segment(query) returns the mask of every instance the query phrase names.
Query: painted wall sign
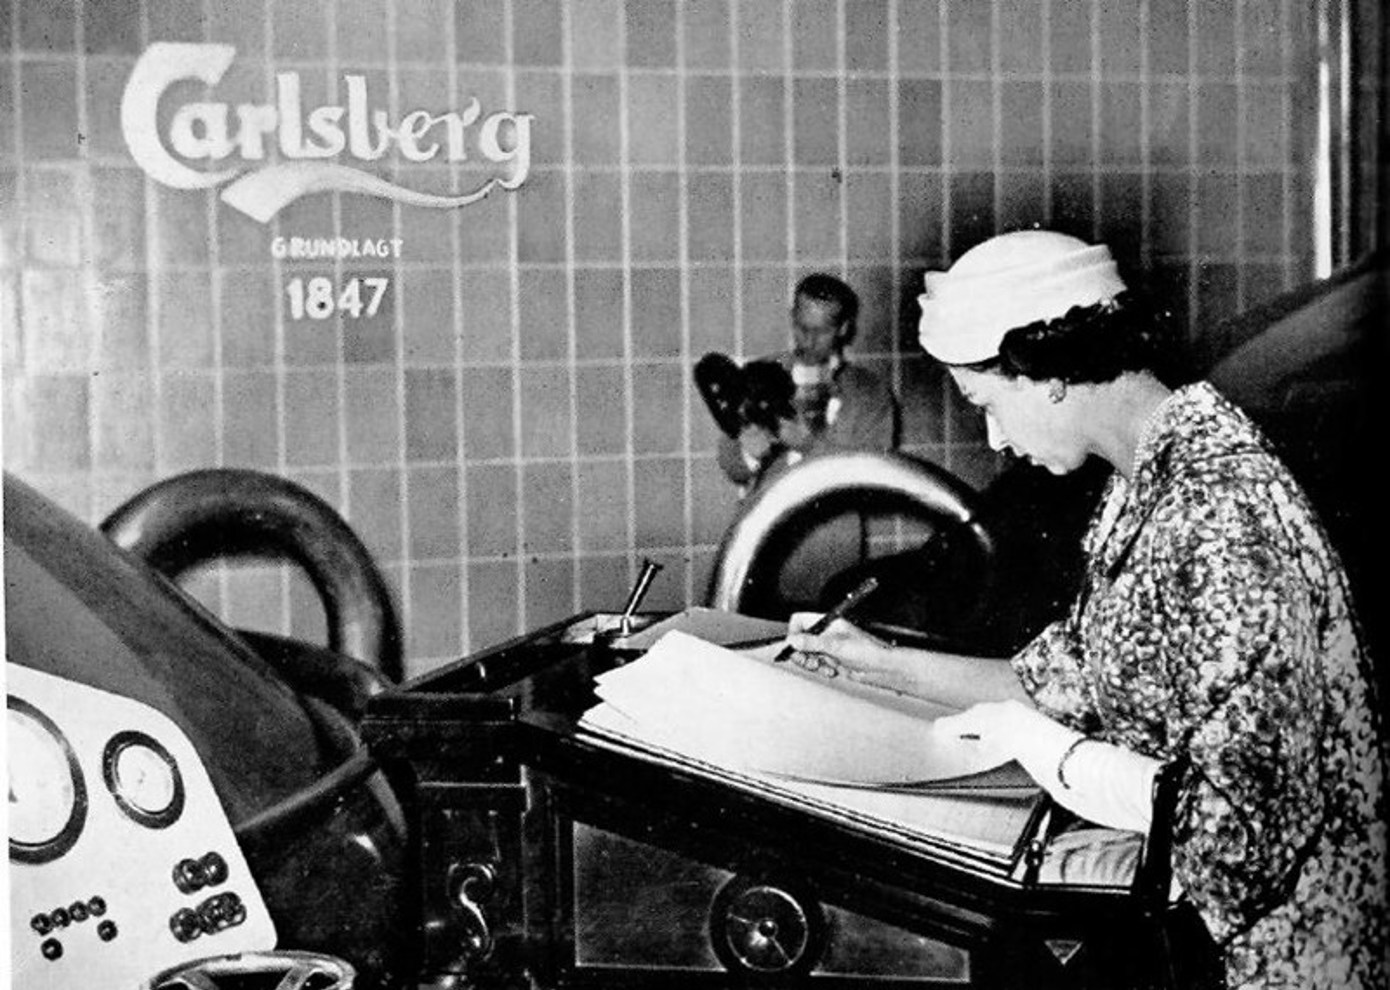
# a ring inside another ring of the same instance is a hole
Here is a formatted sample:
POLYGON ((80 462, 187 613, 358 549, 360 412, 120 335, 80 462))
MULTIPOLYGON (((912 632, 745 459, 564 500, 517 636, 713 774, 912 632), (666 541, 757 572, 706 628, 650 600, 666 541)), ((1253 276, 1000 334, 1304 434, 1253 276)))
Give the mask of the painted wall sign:
POLYGON ((140 167, 155 181, 175 189, 206 189, 225 184, 220 199, 263 224, 299 197, 328 190, 371 195, 421 207, 454 208, 476 202, 498 185, 510 191, 519 188, 529 175, 532 114, 501 111, 483 117, 478 99, 472 98, 464 108, 436 114, 424 109, 405 110, 398 119, 374 103, 364 75, 344 74, 346 103, 305 107, 298 71, 276 72, 272 103, 186 102, 176 107, 164 134, 159 128, 161 99, 177 83, 196 80, 212 88, 222 79, 237 54, 231 45, 159 42, 147 46, 127 81, 121 104, 121 128, 129 150, 140 167), (446 196, 411 190, 344 161, 371 164, 392 153, 406 162, 468 162, 471 150, 500 169, 466 195, 446 196), (211 169, 191 166, 189 162, 217 166, 211 169))

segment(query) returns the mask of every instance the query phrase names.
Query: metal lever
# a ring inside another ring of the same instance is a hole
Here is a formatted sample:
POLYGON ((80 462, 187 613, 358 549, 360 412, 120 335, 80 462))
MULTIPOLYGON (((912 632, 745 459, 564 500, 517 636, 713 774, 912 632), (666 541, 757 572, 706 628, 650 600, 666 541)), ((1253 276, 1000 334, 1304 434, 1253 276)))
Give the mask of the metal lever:
POLYGON ((465 953, 473 959, 486 959, 492 952, 493 942, 488 922, 480 903, 489 900, 494 888, 496 876, 493 868, 490 864, 473 862, 465 864, 455 864, 449 869, 448 880, 450 898, 463 917, 463 948, 465 953))
POLYGON ((622 638, 630 635, 632 619, 641 601, 645 596, 654 577, 662 569, 661 565, 649 559, 644 558, 641 571, 630 593, 620 618, 618 636, 622 638))

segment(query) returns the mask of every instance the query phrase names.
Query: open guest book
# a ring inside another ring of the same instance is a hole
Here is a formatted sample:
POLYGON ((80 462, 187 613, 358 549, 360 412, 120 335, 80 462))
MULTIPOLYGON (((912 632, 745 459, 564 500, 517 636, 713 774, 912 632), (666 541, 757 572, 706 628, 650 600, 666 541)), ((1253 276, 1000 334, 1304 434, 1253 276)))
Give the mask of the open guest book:
POLYGON ((594 690, 602 701, 581 716, 580 731, 595 741, 708 774, 776 800, 866 828, 937 855, 1006 874, 1013 871, 1045 805, 1044 794, 1015 762, 999 765, 976 743, 937 732, 934 720, 955 710, 840 678, 831 678, 772 660, 779 644, 749 651, 726 648, 676 629, 663 634, 642 657, 598 676, 594 690))

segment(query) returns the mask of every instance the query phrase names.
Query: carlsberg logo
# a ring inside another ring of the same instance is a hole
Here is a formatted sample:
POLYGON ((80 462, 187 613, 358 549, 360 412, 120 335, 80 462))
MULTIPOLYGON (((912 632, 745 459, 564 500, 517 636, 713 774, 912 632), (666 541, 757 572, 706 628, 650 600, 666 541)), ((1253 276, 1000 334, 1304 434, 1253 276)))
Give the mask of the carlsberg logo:
POLYGON ((149 46, 135 65, 121 100, 121 127, 130 153, 153 180, 175 189, 206 189, 227 183, 220 196, 225 203, 263 223, 300 196, 326 191, 360 193, 425 207, 452 208, 478 201, 495 186, 515 191, 529 175, 531 113, 496 112, 482 119, 476 97, 461 109, 435 114, 416 108, 395 118, 372 102, 365 76, 345 74, 345 105, 303 106, 299 72, 276 73, 274 103, 187 102, 176 107, 166 134, 159 133, 159 104, 169 88, 180 81, 199 81, 212 88, 222 79, 237 53, 231 45, 160 42, 149 46), (471 152, 497 166, 498 173, 464 195, 443 196, 408 189, 343 161, 374 163, 392 152, 407 162, 468 162, 471 152), (185 162, 217 164, 227 161, 226 168, 191 167, 185 162), (266 163, 272 148, 278 151, 278 162, 266 163))

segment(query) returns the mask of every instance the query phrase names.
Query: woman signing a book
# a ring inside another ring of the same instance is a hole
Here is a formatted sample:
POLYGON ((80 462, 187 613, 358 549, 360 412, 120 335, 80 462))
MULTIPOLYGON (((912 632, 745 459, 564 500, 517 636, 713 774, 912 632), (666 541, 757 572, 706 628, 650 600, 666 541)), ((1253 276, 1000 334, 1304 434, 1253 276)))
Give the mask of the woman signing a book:
POLYGON ((1085 539, 1087 577, 1068 615, 1046 628, 1008 662, 893 646, 841 620, 812 635, 813 616, 794 616, 788 644, 828 672, 966 709, 936 726, 1017 761, 1061 804, 1093 823, 1145 833, 1151 830, 1154 780, 1166 764, 1181 774, 1171 836, 1173 878, 1222 952, 1226 983, 1233 987, 1390 987, 1390 904, 1387 897, 1386 743, 1344 571, 1304 494, 1251 421, 1205 382, 1171 389, 1161 375, 1166 348, 1160 326, 1132 300, 1107 247, 1036 229, 997 236, 966 252, 949 270, 926 274, 919 336, 925 351, 945 365, 964 398, 984 412, 989 440, 1061 475, 1097 455, 1114 469, 1085 539))

